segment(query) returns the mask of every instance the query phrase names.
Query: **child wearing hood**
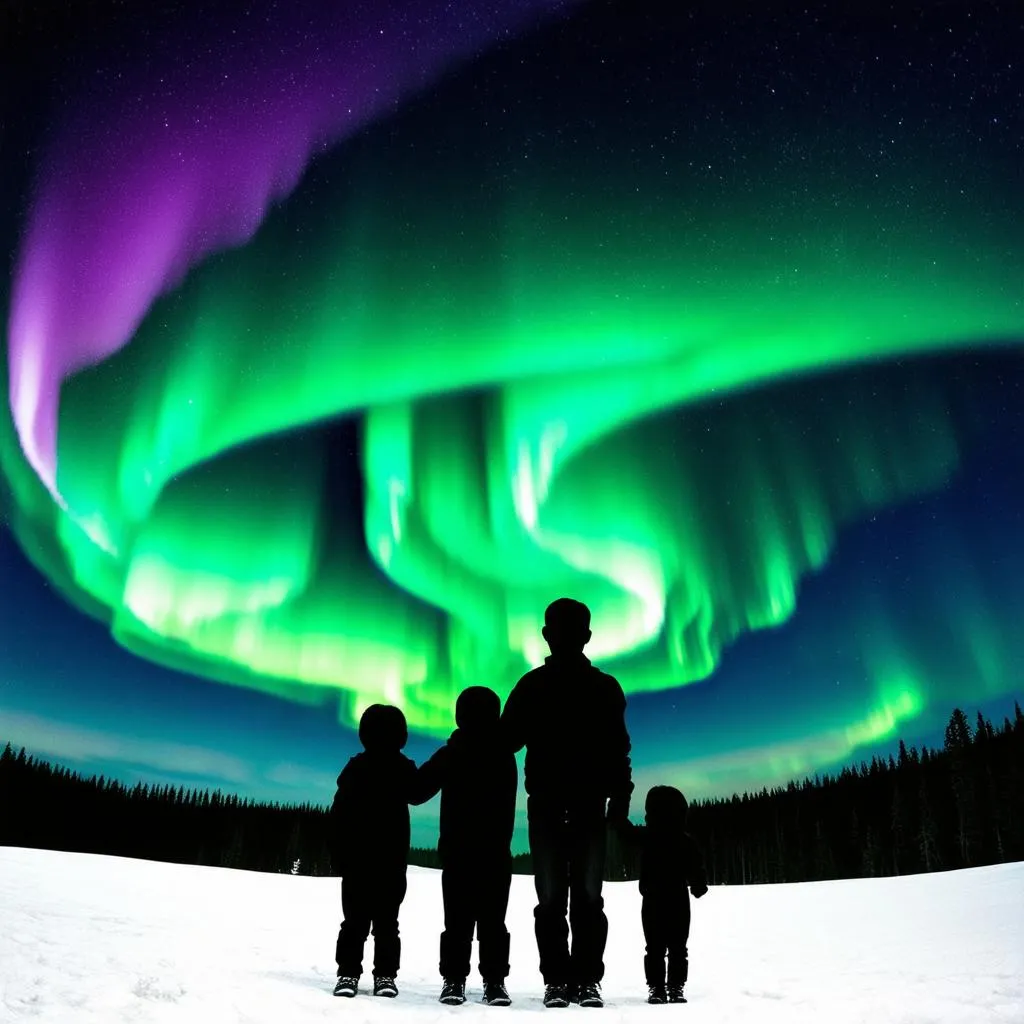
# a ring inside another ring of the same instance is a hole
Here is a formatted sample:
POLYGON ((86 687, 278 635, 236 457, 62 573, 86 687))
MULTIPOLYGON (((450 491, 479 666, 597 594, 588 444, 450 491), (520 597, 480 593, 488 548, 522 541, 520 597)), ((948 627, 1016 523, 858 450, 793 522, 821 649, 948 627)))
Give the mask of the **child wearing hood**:
POLYGON ((688 889, 694 898, 701 898, 708 890, 702 856, 692 838, 685 830, 688 806, 684 793, 674 787, 656 786, 649 791, 645 806, 647 826, 637 826, 628 820, 620 826, 620 834, 626 846, 639 853, 640 861, 639 887, 642 898, 641 914, 646 946, 644 965, 649 992, 648 1003, 685 1003, 684 987, 688 977, 688 941, 691 917, 688 889))
POLYGON ((409 803, 420 803, 415 763, 401 752, 408 739, 406 718, 398 707, 378 704, 368 708, 360 718, 359 738, 365 750, 352 757, 339 775, 337 791, 331 809, 331 848, 334 872, 342 876, 341 891, 343 918, 336 944, 337 980, 335 996, 353 997, 358 989, 365 943, 372 925, 374 938, 373 995, 393 998, 397 993, 396 977, 400 966, 399 909, 406 892, 407 859, 410 843, 409 803))
POLYGON ((443 981, 440 1002, 454 1006, 465 1002, 465 984, 469 974, 474 926, 479 940, 479 967, 484 985, 483 1002, 501 1007, 511 1003, 504 983, 509 971, 509 936, 505 922, 511 879, 511 850, 518 776, 515 758, 499 733, 501 702, 496 693, 485 686, 470 686, 456 699, 456 728, 447 742, 419 768, 419 796, 428 799, 441 791, 439 854, 441 862, 445 928, 440 938, 440 971, 443 981))

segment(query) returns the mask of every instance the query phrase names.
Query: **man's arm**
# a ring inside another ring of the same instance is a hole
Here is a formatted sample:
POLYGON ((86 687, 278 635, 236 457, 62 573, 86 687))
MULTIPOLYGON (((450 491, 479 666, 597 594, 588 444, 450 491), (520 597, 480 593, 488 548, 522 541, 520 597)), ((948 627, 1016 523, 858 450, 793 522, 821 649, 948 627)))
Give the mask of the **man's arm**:
POLYGON ((609 742, 608 748, 609 768, 608 776, 609 790, 608 818, 615 821, 621 821, 628 818, 630 798, 633 788, 630 756, 631 743, 625 721, 626 699, 620 684, 614 677, 608 677, 610 681, 611 695, 609 742))
POLYGON ((500 725, 511 751, 515 753, 522 749, 526 742, 527 719, 528 713, 528 688, 524 676, 513 688, 507 699, 501 714, 500 725))

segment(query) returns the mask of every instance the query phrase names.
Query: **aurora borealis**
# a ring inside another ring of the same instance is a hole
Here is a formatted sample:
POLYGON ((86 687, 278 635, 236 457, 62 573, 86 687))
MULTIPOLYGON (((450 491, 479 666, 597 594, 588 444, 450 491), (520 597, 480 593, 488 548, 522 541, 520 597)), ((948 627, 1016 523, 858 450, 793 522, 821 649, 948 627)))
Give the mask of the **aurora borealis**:
MULTIPOLYGON (((689 789, 754 786, 838 764, 897 736, 929 735, 954 702, 993 702, 1021 691, 1024 644, 1011 626, 1022 607, 1021 486, 1008 487, 1009 508, 965 507, 963 495, 1020 468, 1024 265, 1019 18, 950 7, 904 15, 773 4, 739 17, 702 2, 670 14, 659 4, 498 3, 467 16, 448 4, 395 1, 380 5, 266 4, 207 23, 185 5, 73 35, 49 102, 29 107, 6 301, 0 455, 14 579, 36 574, 62 596, 51 627, 119 648, 114 664, 139 666, 134 699, 168 710, 169 681, 190 674, 194 702, 299 705, 348 729, 368 703, 397 702, 423 744, 447 733, 459 689, 483 681, 503 694, 540 655, 543 606, 564 592, 588 602, 595 614, 591 657, 618 676, 631 699, 638 772, 682 773, 689 789), (882 548, 916 569, 905 578, 872 546, 867 577, 849 554, 875 528, 882 548), (929 528, 907 525, 930 502, 929 528)), ((39 714, 47 688, 12 682, 6 710, 39 714)), ((253 754, 237 712, 210 743, 253 754)))

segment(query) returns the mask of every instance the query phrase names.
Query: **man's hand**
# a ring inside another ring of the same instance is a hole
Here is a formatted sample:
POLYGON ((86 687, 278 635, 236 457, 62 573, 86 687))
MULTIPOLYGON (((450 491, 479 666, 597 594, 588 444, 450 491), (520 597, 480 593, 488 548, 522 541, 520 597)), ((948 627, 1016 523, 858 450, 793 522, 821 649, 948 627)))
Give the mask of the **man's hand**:
POLYGON ((699 899, 709 891, 707 884, 702 884, 698 886, 691 886, 690 889, 691 893, 694 898, 699 899))
POLYGON ((610 824, 617 825, 621 825, 628 819, 629 807, 629 800, 618 797, 614 797, 609 800, 607 808, 607 820, 610 824))

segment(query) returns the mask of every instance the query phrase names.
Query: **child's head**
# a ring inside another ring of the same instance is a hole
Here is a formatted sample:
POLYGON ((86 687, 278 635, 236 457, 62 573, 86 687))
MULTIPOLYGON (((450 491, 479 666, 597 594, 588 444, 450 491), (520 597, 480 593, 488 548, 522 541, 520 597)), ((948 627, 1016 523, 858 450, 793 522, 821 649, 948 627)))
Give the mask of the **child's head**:
POLYGON ((408 737, 407 723, 403 711, 392 705, 375 704, 367 708, 361 716, 359 726, 359 738, 366 751, 400 751, 406 744, 408 737))
POLYGON ((463 731, 473 733, 495 728, 499 721, 501 708, 500 699, 494 691, 484 686, 471 686, 462 691, 456 701, 455 716, 457 726, 463 731))
POLYGON ((647 824, 657 827, 673 827, 682 828, 686 823, 688 804, 684 795, 678 788, 667 786, 654 786, 648 793, 645 806, 647 824))

